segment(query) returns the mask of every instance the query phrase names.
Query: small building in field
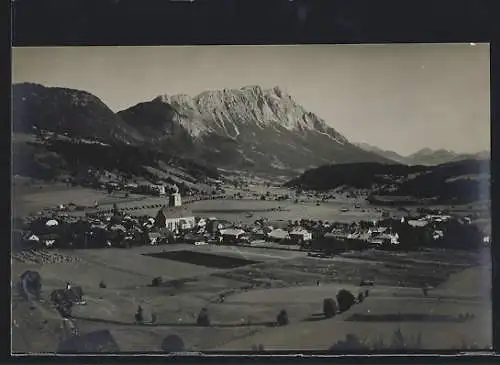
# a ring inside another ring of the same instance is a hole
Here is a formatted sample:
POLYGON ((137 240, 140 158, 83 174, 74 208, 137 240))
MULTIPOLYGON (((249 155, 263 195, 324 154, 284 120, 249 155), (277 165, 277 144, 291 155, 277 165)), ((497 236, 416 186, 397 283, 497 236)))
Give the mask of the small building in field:
POLYGON ((168 204, 163 206, 158 212, 155 218, 154 226, 157 228, 164 228, 170 231, 193 229, 196 225, 195 217, 191 210, 187 207, 182 205, 181 198, 179 193, 172 193, 169 198, 168 204))

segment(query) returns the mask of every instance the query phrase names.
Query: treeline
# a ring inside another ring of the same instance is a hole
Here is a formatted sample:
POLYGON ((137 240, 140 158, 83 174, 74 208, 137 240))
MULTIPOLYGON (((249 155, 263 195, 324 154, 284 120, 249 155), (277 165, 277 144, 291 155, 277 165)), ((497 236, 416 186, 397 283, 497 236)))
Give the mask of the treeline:
POLYGON ((109 145, 91 144, 58 140, 54 140, 47 147, 48 150, 56 153, 64 159, 71 168, 80 169, 83 167, 91 167, 106 170, 118 170, 125 173, 133 175, 142 175, 144 170, 142 166, 148 166, 157 167, 157 162, 162 156, 157 152, 141 147, 130 145, 122 144, 110 146, 109 145))
POLYGON ((410 166, 399 164, 390 165, 375 163, 364 163, 329 165, 309 170, 297 178, 286 183, 286 187, 294 187, 307 190, 325 191, 343 186, 372 190, 372 200, 376 200, 373 196, 406 196, 420 199, 435 198, 439 201, 446 201, 469 202, 488 197, 489 185, 487 181, 489 174, 489 161, 481 160, 465 160, 436 166, 410 166))
POLYGON ((285 186, 292 187, 299 187, 308 190, 324 191, 336 188, 345 185, 360 189, 370 189, 377 184, 386 184, 398 178, 405 178, 410 174, 426 171, 429 167, 421 166, 410 166, 399 164, 361 163, 353 163, 351 164, 344 164, 326 165, 304 172, 301 176, 286 183, 285 186))
POLYGON ((192 159, 176 157, 165 152, 134 145, 122 144, 107 145, 86 143, 75 141, 55 139, 45 144, 31 143, 18 146, 14 152, 14 172, 21 175, 44 179, 53 179, 63 173, 78 174, 90 168, 100 170, 106 170, 110 171, 117 170, 128 176, 151 176, 144 167, 148 166, 158 168, 160 161, 182 168, 190 175, 197 179, 204 179, 205 177, 218 178, 219 174, 217 169, 207 164, 200 163, 192 159))

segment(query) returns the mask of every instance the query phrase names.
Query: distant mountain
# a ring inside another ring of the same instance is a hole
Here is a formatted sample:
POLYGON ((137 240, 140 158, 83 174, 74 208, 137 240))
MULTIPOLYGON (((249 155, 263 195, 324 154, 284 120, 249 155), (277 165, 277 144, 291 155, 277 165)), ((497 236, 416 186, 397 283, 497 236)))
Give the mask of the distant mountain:
POLYGON ((404 164, 408 164, 408 161, 406 157, 402 156, 397 153, 393 151, 388 150, 384 150, 375 146, 373 146, 367 143, 356 143, 357 146, 367 151, 375 153, 388 159, 398 163, 404 164))
POLYGON ((78 90, 54 87, 46 87, 36 84, 25 83, 13 85, 12 91, 12 101, 13 129, 14 133, 32 133, 33 127, 76 137, 89 138, 111 143, 115 142, 138 143, 144 142, 139 133, 127 124, 111 110, 97 97, 87 92, 78 90))
POLYGON ((450 202, 463 203, 488 198, 490 178, 489 160, 465 160, 433 166, 416 165, 412 166, 397 164, 392 165, 375 163, 363 163, 328 165, 306 171, 300 176, 287 182, 284 186, 308 190, 325 191, 342 187, 361 189, 369 193, 372 201, 392 201, 386 198, 405 197, 420 199, 433 199, 440 202, 450 202))
POLYGON ((228 89, 213 91, 207 91, 193 97, 185 95, 162 95, 149 102, 139 104, 118 113, 125 122, 159 146, 176 150, 224 167, 273 171, 282 170, 302 170, 327 163, 341 163, 371 161, 383 163, 391 163, 389 159, 355 146, 318 116, 306 110, 278 87, 264 89, 258 86, 249 86, 238 89, 228 89))
POLYGON ((437 150, 433 150, 428 148, 424 148, 406 157, 408 164, 415 165, 424 165, 429 166, 442 164, 450 162, 466 160, 473 159, 482 159, 490 157, 490 153, 487 151, 480 152, 475 154, 469 154, 457 153, 449 150, 441 149, 437 150))
POLYGON ((490 159, 490 151, 484 151, 474 154, 469 154, 457 153, 446 149, 433 150, 429 148, 424 148, 408 156, 403 156, 393 151, 382 149, 367 143, 356 143, 357 146, 367 151, 372 152, 398 163, 409 165, 417 165, 432 166, 450 162, 474 159, 490 159))

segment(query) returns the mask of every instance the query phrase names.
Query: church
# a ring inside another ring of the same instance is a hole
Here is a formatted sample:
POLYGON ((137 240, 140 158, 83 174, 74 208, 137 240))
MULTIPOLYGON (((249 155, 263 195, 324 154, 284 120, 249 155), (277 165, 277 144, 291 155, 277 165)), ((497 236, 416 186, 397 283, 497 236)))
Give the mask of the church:
POLYGON ((191 229, 195 227, 195 217, 191 210, 187 207, 182 205, 182 198, 176 186, 169 196, 169 200, 167 204, 162 207, 158 212, 155 218, 154 226, 161 229, 166 229, 170 231, 174 231, 191 229))

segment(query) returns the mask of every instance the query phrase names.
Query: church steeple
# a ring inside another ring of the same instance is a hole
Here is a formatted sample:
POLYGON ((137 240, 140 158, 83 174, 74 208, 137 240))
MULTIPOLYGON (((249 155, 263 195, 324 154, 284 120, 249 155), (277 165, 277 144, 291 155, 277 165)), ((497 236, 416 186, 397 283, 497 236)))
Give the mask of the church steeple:
POLYGON ((174 185, 170 195, 169 198, 169 202, 168 206, 171 207, 178 207, 182 205, 181 196, 178 189, 177 185, 174 185))

